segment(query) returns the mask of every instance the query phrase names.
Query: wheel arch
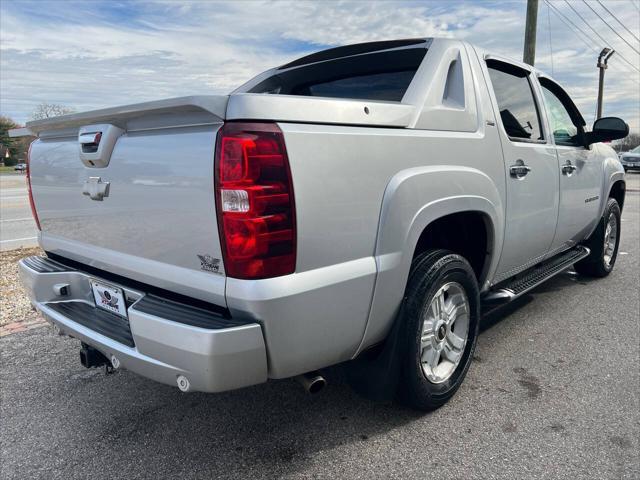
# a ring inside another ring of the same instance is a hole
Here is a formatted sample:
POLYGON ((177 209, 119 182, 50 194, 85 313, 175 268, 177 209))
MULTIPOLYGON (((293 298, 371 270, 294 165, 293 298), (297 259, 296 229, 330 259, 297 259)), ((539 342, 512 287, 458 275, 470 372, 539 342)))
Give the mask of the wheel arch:
POLYGON ((625 201, 626 183, 623 179, 619 179, 614 181, 609 189, 608 198, 614 198, 617 202, 619 206, 621 211, 623 210, 624 202, 625 201))
MULTIPOLYGON (((362 341, 356 355, 369 346, 382 340, 391 326, 403 297, 413 258, 419 249, 431 245, 426 239, 440 225, 460 225, 463 219, 472 220, 475 226, 481 224, 485 236, 482 243, 485 253, 483 260, 475 262, 480 289, 487 287, 495 269, 502 249, 502 235, 504 227, 504 210, 502 198, 495 184, 484 172, 468 167, 430 166, 410 169, 400 172, 390 180, 385 192, 380 216, 375 258, 378 270, 369 316, 362 341)), ((440 241, 437 248, 447 248, 440 241)))
POLYGON ((492 219, 487 213, 479 210, 465 210, 440 217, 428 224, 422 231, 414 248, 413 258, 427 250, 437 248, 447 249, 463 256, 471 264, 479 285, 483 283, 487 276, 490 265, 495 243, 495 233, 492 219))
POLYGON ((603 162, 603 182, 602 195, 598 219, 604 214, 608 198, 615 198, 618 202, 622 212, 624 201, 626 186, 625 173, 621 163, 617 157, 612 155, 607 157, 603 162))

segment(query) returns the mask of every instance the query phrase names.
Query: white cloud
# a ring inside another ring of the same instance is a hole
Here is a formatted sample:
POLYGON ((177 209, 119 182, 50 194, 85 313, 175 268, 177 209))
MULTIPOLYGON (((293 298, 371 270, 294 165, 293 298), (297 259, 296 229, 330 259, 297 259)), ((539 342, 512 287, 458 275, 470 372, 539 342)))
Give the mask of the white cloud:
MULTIPOLYGON (((238 1, 234 2, 168 2, 159 0, 134 3, 58 2, 2 2, 0 21, 0 109, 20 122, 25 121, 37 103, 44 101, 67 104, 81 110, 172 96, 202 93, 226 93, 261 71, 323 47, 380 39, 438 36, 453 36, 466 39, 492 51, 517 58, 521 58, 525 8, 524 2, 395 2, 305 2, 238 1)), ((536 66, 551 71, 548 31, 549 20, 552 28, 554 75, 572 94, 588 121, 592 121, 597 85, 594 48, 599 51, 600 45, 587 46, 552 13, 548 18, 545 3, 540 1, 536 66)), ((605 113, 624 116, 636 130, 640 127, 640 75, 614 56, 606 77, 605 113)), ((638 35, 638 13, 629 2, 616 2, 616 15, 638 35)), ((600 33, 610 39, 617 51, 636 64, 640 63, 639 56, 609 32, 600 33)), ((555 3, 567 16, 572 12, 555 3)))

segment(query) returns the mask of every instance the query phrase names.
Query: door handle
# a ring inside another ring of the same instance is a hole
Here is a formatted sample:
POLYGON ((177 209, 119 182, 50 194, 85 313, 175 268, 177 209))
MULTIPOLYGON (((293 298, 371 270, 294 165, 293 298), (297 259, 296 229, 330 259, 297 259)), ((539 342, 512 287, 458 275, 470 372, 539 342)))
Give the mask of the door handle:
POLYGON ((515 165, 510 166, 510 169, 509 169, 511 177, 518 178, 522 178, 528 174, 531 170, 530 166, 525 165, 522 160, 518 160, 515 165))
POLYGON ((567 163, 562 166, 562 173, 565 175, 569 176, 576 171, 578 167, 577 166, 572 164, 568 161, 567 163))

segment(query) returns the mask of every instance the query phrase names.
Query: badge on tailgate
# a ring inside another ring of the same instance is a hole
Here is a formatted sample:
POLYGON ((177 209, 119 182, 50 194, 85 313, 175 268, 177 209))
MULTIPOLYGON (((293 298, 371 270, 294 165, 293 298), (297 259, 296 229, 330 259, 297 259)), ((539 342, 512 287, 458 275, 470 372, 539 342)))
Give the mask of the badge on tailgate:
POLYGON ((122 289, 93 280, 91 280, 91 285, 96 306, 103 309, 121 316, 127 319, 127 311, 124 298, 124 294, 122 289))

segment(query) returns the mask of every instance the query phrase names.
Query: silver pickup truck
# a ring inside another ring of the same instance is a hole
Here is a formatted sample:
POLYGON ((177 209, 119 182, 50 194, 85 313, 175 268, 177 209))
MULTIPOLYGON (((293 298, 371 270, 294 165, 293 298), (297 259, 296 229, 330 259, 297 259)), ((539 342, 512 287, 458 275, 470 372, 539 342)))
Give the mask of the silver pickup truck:
POLYGON ((471 362, 482 312, 512 300, 572 265, 582 274, 600 277, 610 274, 616 260, 625 192, 624 171, 613 149, 601 143, 628 135, 627 123, 612 117, 598 119, 590 131, 571 98, 552 78, 529 66, 452 39, 414 39, 357 44, 314 53, 261 74, 228 95, 182 97, 33 121, 16 134, 38 135, 30 149, 28 178, 31 203, 45 257, 30 257, 20 261, 21 277, 34 305, 61 333, 80 339, 83 365, 123 368, 185 391, 218 392, 298 376, 312 393, 325 384, 319 369, 343 363, 350 383, 366 397, 383 400, 398 398, 418 409, 433 409, 445 403, 461 385, 471 362))

